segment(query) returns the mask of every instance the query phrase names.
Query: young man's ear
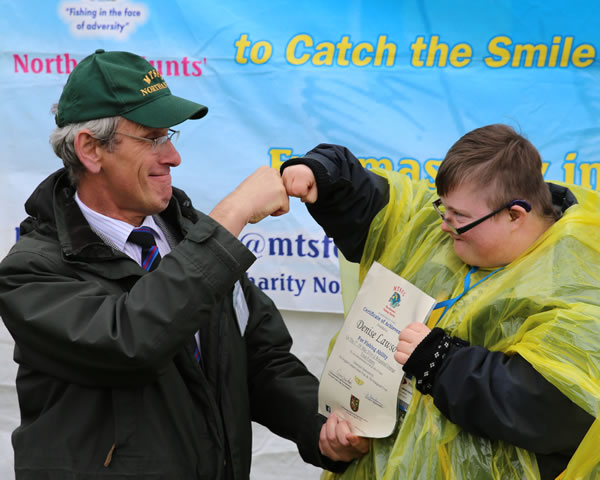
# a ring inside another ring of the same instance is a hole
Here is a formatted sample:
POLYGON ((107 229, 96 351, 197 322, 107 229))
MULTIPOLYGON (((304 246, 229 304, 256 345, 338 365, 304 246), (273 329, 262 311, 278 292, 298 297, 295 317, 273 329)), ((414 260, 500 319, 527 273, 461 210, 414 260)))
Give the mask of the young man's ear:
POLYGON ((101 169, 101 159, 100 148, 96 139, 92 136, 92 132, 88 129, 81 129, 76 135, 74 141, 74 147, 77 155, 81 162, 88 171, 92 173, 99 173, 101 169))
POLYGON ((515 222, 515 225, 518 225, 522 223, 525 219, 528 212, 521 206, 519 205, 514 205, 509 209, 509 213, 511 220, 511 222, 515 222))

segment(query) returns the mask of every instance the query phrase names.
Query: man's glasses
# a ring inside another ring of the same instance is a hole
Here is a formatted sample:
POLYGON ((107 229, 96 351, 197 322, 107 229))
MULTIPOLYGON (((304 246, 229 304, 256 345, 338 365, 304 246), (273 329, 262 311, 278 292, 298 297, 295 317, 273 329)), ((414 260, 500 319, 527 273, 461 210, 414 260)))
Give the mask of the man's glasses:
POLYGON ((152 150, 155 151, 162 145, 170 141, 173 143, 179 138, 180 131, 169 129, 167 135, 157 137, 153 138, 147 138, 129 134, 122 132, 116 132, 114 133, 126 136, 136 139, 152 143, 152 150))
POLYGON ((453 233, 459 235, 464 233, 473 228, 505 209, 509 209, 514 205, 520 206, 528 212, 531 210, 531 205, 527 202, 523 200, 514 200, 494 211, 477 220, 462 227, 455 227, 446 220, 446 208, 442 203, 441 199, 438 199, 433 202, 433 206, 435 210, 453 233))

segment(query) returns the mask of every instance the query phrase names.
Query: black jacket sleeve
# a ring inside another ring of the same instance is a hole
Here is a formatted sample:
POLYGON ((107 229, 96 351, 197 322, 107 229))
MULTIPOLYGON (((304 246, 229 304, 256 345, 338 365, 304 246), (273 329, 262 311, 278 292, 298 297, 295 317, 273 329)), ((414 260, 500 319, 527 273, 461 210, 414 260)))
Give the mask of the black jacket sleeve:
POLYGON ((255 286, 244 280, 244 290, 248 305, 251 306, 250 317, 245 335, 247 347, 248 381, 252 420, 265 426, 274 433, 296 443, 300 454, 304 461, 325 469, 336 472, 342 472, 349 464, 345 462, 335 462, 321 454, 318 443, 321 427, 325 421, 324 417, 318 414, 318 380, 295 355, 290 352, 292 340, 279 312, 271 300, 255 286))
POLYGON ((536 453, 544 479, 542 456, 561 456, 564 460, 561 470, 574 452, 595 419, 570 400, 540 374, 524 359, 519 355, 508 356, 501 352, 493 352, 479 346, 470 346, 462 340, 448 337, 441 328, 435 328, 416 348, 404 367, 405 372, 415 377, 420 391, 431 395, 437 408, 449 419, 467 432, 493 440, 501 440, 536 453))
POLYGON ((358 160, 347 148, 338 145, 320 144, 303 157, 290 159, 282 165, 281 171, 290 166, 300 164, 307 165, 314 173, 318 191, 318 199, 314 204, 308 205, 308 210, 313 217, 323 228, 327 235, 331 237, 347 259, 356 263, 360 260, 371 222, 377 213, 388 203, 389 195, 387 180, 365 169, 358 160))

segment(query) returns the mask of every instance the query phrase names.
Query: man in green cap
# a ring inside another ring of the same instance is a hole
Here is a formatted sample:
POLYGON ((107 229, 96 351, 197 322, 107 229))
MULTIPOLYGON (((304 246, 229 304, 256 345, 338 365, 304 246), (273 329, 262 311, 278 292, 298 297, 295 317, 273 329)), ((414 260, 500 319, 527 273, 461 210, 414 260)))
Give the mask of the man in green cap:
POLYGON ((262 423, 275 433, 295 442, 304 460, 337 472, 347 464, 329 460, 321 452, 346 461, 361 454, 359 447, 319 444, 324 419, 317 415, 317 380, 290 351, 291 339, 275 306, 244 274, 255 258, 236 237, 247 223, 288 212, 288 199, 278 171, 264 166, 253 173, 207 215, 195 210, 185 193, 171 186, 170 170, 182 161, 172 142, 179 133, 170 128, 188 119, 200 119, 208 112, 205 106, 172 95, 163 77, 148 61, 130 53, 98 50, 73 69, 55 109, 57 128, 51 135, 51 144, 65 166, 42 181, 26 203, 27 217, 21 225, 21 238, 0 265, 0 314, 16 343, 14 358, 20 367, 16 378, 22 422, 13 434, 16 479, 97 479, 108 478, 181 479, 244 479, 249 477, 251 456, 251 421, 262 423))

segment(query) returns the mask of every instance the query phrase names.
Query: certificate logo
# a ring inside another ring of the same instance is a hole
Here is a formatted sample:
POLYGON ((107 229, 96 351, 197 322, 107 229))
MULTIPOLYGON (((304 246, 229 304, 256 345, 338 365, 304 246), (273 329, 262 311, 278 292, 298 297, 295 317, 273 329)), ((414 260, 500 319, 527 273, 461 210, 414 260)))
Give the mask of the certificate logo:
POLYGON ((359 399, 353 395, 351 395, 350 403, 350 407, 352 411, 357 412, 359 408, 359 399))
POLYGON ((395 291, 389 299, 389 303, 390 307, 395 308, 401 303, 401 296, 399 292, 395 291))

